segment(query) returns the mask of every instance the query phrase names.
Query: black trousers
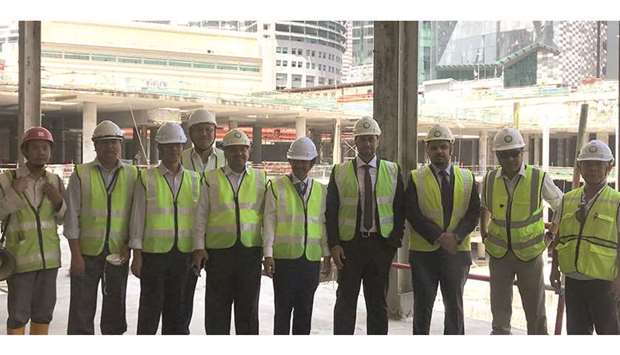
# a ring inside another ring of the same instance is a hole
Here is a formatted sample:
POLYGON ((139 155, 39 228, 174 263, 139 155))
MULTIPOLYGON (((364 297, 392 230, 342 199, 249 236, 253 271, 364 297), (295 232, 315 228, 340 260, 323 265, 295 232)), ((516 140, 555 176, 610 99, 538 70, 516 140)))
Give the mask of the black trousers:
POLYGON ((346 242, 340 242, 345 254, 344 267, 338 273, 338 286, 336 303, 334 309, 334 334, 341 335, 350 335, 354 334, 356 318, 357 303, 361 284, 363 284, 363 289, 367 313, 367 334, 376 334, 383 335, 388 333, 387 303, 386 299, 389 282, 389 272, 396 249, 388 245, 380 236, 365 238, 357 235, 353 240, 346 242))
POLYGON ((193 311, 193 307, 195 291, 196 286, 198 278, 194 273, 193 269, 190 267, 187 278, 186 286, 184 292, 184 299, 181 306, 183 310, 181 310, 183 321, 183 330, 184 334, 190 334, 190 327, 193 311))
POLYGON ((30 321, 34 323, 45 324, 49 324, 52 319, 57 297, 56 290, 56 284, 58 268, 53 269, 42 270, 13 274, 7 280, 8 291, 7 304, 8 317, 7 322, 7 329, 15 329, 23 327, 30 321))
POLYGON ((410 264, 412 268, 413 303, 413 335, 429 335, 431 319, 438 286, 440 287, 445 310, 444 321, 444 335, 464 335, 463 296, 464 286, 470 269, 471 257, 469 252, 459 252, 455 255, 451 255, 441 249, 430 252, 410 251, 410 264))
POLYGON ((141 288, 140 293, 140 301, 138 313, 138 321, 137 334, 155 335, 158 329, 161 316, 162 321, 162 329, 161 334, 184 334, 184 318, 182 314, 182 306, 187 279, 187 275, 191 266, 191 253, 181 253, 175 248, 169 252, 161 254, 149 253, 142 253, 143 262, 140 281, 141 288))
POLYGON ((101 334, 120 335, 127 331, 126 312, 126 290, 128 274, 128 263, 119 266, 115 266, 105 261, 106 254, 105 252, 97 256, 83 256, 85 263, 85 272, 80 275, 71 275, 71 291, 67 335, 94 335, 94 320, 97 304, 97 294, 100 280, 102 282, 102 306, 100 324, 101 334))
POLYGON ((207 275, 206 279, 205 302, 205 333, 211 335, 230 335, 231 309, 234 305, 235 333, 239 335, 258 335, 258 310, 261 275, 262 247, 245 248, 238 241, 233 247, 225 249, 208 249, 209 257, 205 266, 207 275))
POLYGON ((617 310, 617 304, 612 289, 612 282, 603 280, 577 280, 566 276, 565 297, 567 320, 566 318, 567 332, 570 335, 592 335, 595 328, 597 334, 602 335, 616 335, 620 334, 620 328, 617 310))
POLYGON ((275 273, 273 277, 274 297, 274 304, 275 308, 274 319, 274 335, 286 335, 290 334, 291 328, 291 314, 293 311, 293 319, 292 334, 297 335, 310 335, 314 295, 319 283, 320 271, 320 261, 308 261, 305 256, 299 258, 291 260, 285 259, 275 259, 275 273))

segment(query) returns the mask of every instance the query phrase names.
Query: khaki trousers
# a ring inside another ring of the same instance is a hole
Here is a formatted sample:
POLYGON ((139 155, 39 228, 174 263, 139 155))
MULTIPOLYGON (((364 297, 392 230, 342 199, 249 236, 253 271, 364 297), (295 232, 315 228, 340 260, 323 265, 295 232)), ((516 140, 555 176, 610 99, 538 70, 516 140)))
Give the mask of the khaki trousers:
POLYGON ((520 261, 510 249, 503 258, 490 258, 489 269, 490 267, 491 309, 493 318, 492 323, 492 334, 511 334, 510 324, 512 312, 513 290, 513 281, 517 276, 517 285, 522 301, 527 323, 527 334, 547 335, 547 323, 545 305, 545 292, 542 254, 527 262, 520 261))

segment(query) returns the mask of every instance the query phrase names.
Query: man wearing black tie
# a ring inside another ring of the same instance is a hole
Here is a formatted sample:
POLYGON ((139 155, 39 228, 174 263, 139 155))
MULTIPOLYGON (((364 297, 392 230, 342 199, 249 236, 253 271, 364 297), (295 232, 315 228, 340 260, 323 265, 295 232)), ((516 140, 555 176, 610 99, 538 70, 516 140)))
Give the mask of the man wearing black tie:
POLYGON ((387 334, 388 328, 386 295, 388 287, 388 275, 395 252, 401 246, 404 224, 404 190, 399 166, 395 163, 380 159, 376 155, 381 131, 376 121, 368 116, 359 120, 354 126, 353 133, 358 154, 355 159, 334 166, 327 189, 326 217, 328 241, 332 257, 339 270, 337 298, 334 310, 334 334, 354 334, 357 303, 361 282, 363 287, 367 313, 367 334, 387 334))
POLYGON ((463 305, 463 292, 471 262, 471 249, 469 235, 477 225, 480 212, 480 201, 473 175, 470 171, 451 164, 451 154, 453 149, 454 137, 449 128, 437 124, 430 129, 425 140, 427 154, 431 163, 413 171, 409 176, 406 197, 407 220, 413 229, 410 235, 410 263, 412 267, 412 282, 414 298, 413 317, 413 334, 429 335, 430 323, 438 285, 440 286, 445 309, 444 334, 464 334, 463 305))

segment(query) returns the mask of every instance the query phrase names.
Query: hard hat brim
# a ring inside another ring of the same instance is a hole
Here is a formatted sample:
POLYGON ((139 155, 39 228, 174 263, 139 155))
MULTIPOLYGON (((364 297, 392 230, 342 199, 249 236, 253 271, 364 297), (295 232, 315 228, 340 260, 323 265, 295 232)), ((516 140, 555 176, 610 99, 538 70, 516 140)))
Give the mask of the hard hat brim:
POLYGON ((614 160, 613 158, 609 159, 610 158, 600 158, 590 157, 588 158, 576 158, 576 161, 580 162, 583 161, 598 161, 609 162, 613 162, 614 160))
POLYGON ((94 137, 91 139, 95 142, 97 141, 110 140, 118 140, 122 141, 124 139, 122 136, 108 135, 109 136, 94 137))
POLYGON ((506 147, 502 147, 498 148, 494 147, 493 150, 494 152, 501 151, 515 150, 519 149, 523 149, 525 146, 525 144, 521 145, 517 145, 506 147))

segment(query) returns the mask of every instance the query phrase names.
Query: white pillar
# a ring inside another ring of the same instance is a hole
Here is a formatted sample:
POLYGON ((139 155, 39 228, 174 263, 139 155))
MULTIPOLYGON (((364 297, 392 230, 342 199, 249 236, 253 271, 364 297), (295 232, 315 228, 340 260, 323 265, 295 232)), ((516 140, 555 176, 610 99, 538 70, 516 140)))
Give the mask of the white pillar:
POLYGON ((488 141, 488 134, 486 130, 484 130, 479 133, 479 170, 482 172, 483 176, 486 172, 487 168, 487 163, 488 141))
POLYGON ((306 137, 307 128, 306 125, 306 118, 304 117, 297 117, 296 120, 296 138, 306 137))
POLYGON ((548 171, 549 165, 549 159, 550 151, 549 147, 550 143, 550 129, 548 126, 544 126, 546 127, 543 127, 543 132, 542 153, 542 168, 544 171, 548 171))
POLYGON ((539 137, 537 136, 535 136, 534 143, 534 154, 533 165, 540 166, 541 164, 539 157, 540 157, 541 146, 541 142, 539 137))
POLYGON ((339 164, 341 161, 341 122, 339 118, 338 117, 335 121, 335 125, 333 141, 333 164, 339 164))
POLYGON ((526 145, 525 144, 525 148, 523 156, 524 162, 527 164, 529 164, 529 148, 530 138, 530 134, 523 134, 524 141, 526 145))
POLYGON ((96 153, 94 147, 94 143, 92 140, 92 136, 95 128, 97 124, 97 107, 96 103, 88 102, 83 102, 82 137, 82 163, 86 163, 91 161, 96 158, 96 153))

